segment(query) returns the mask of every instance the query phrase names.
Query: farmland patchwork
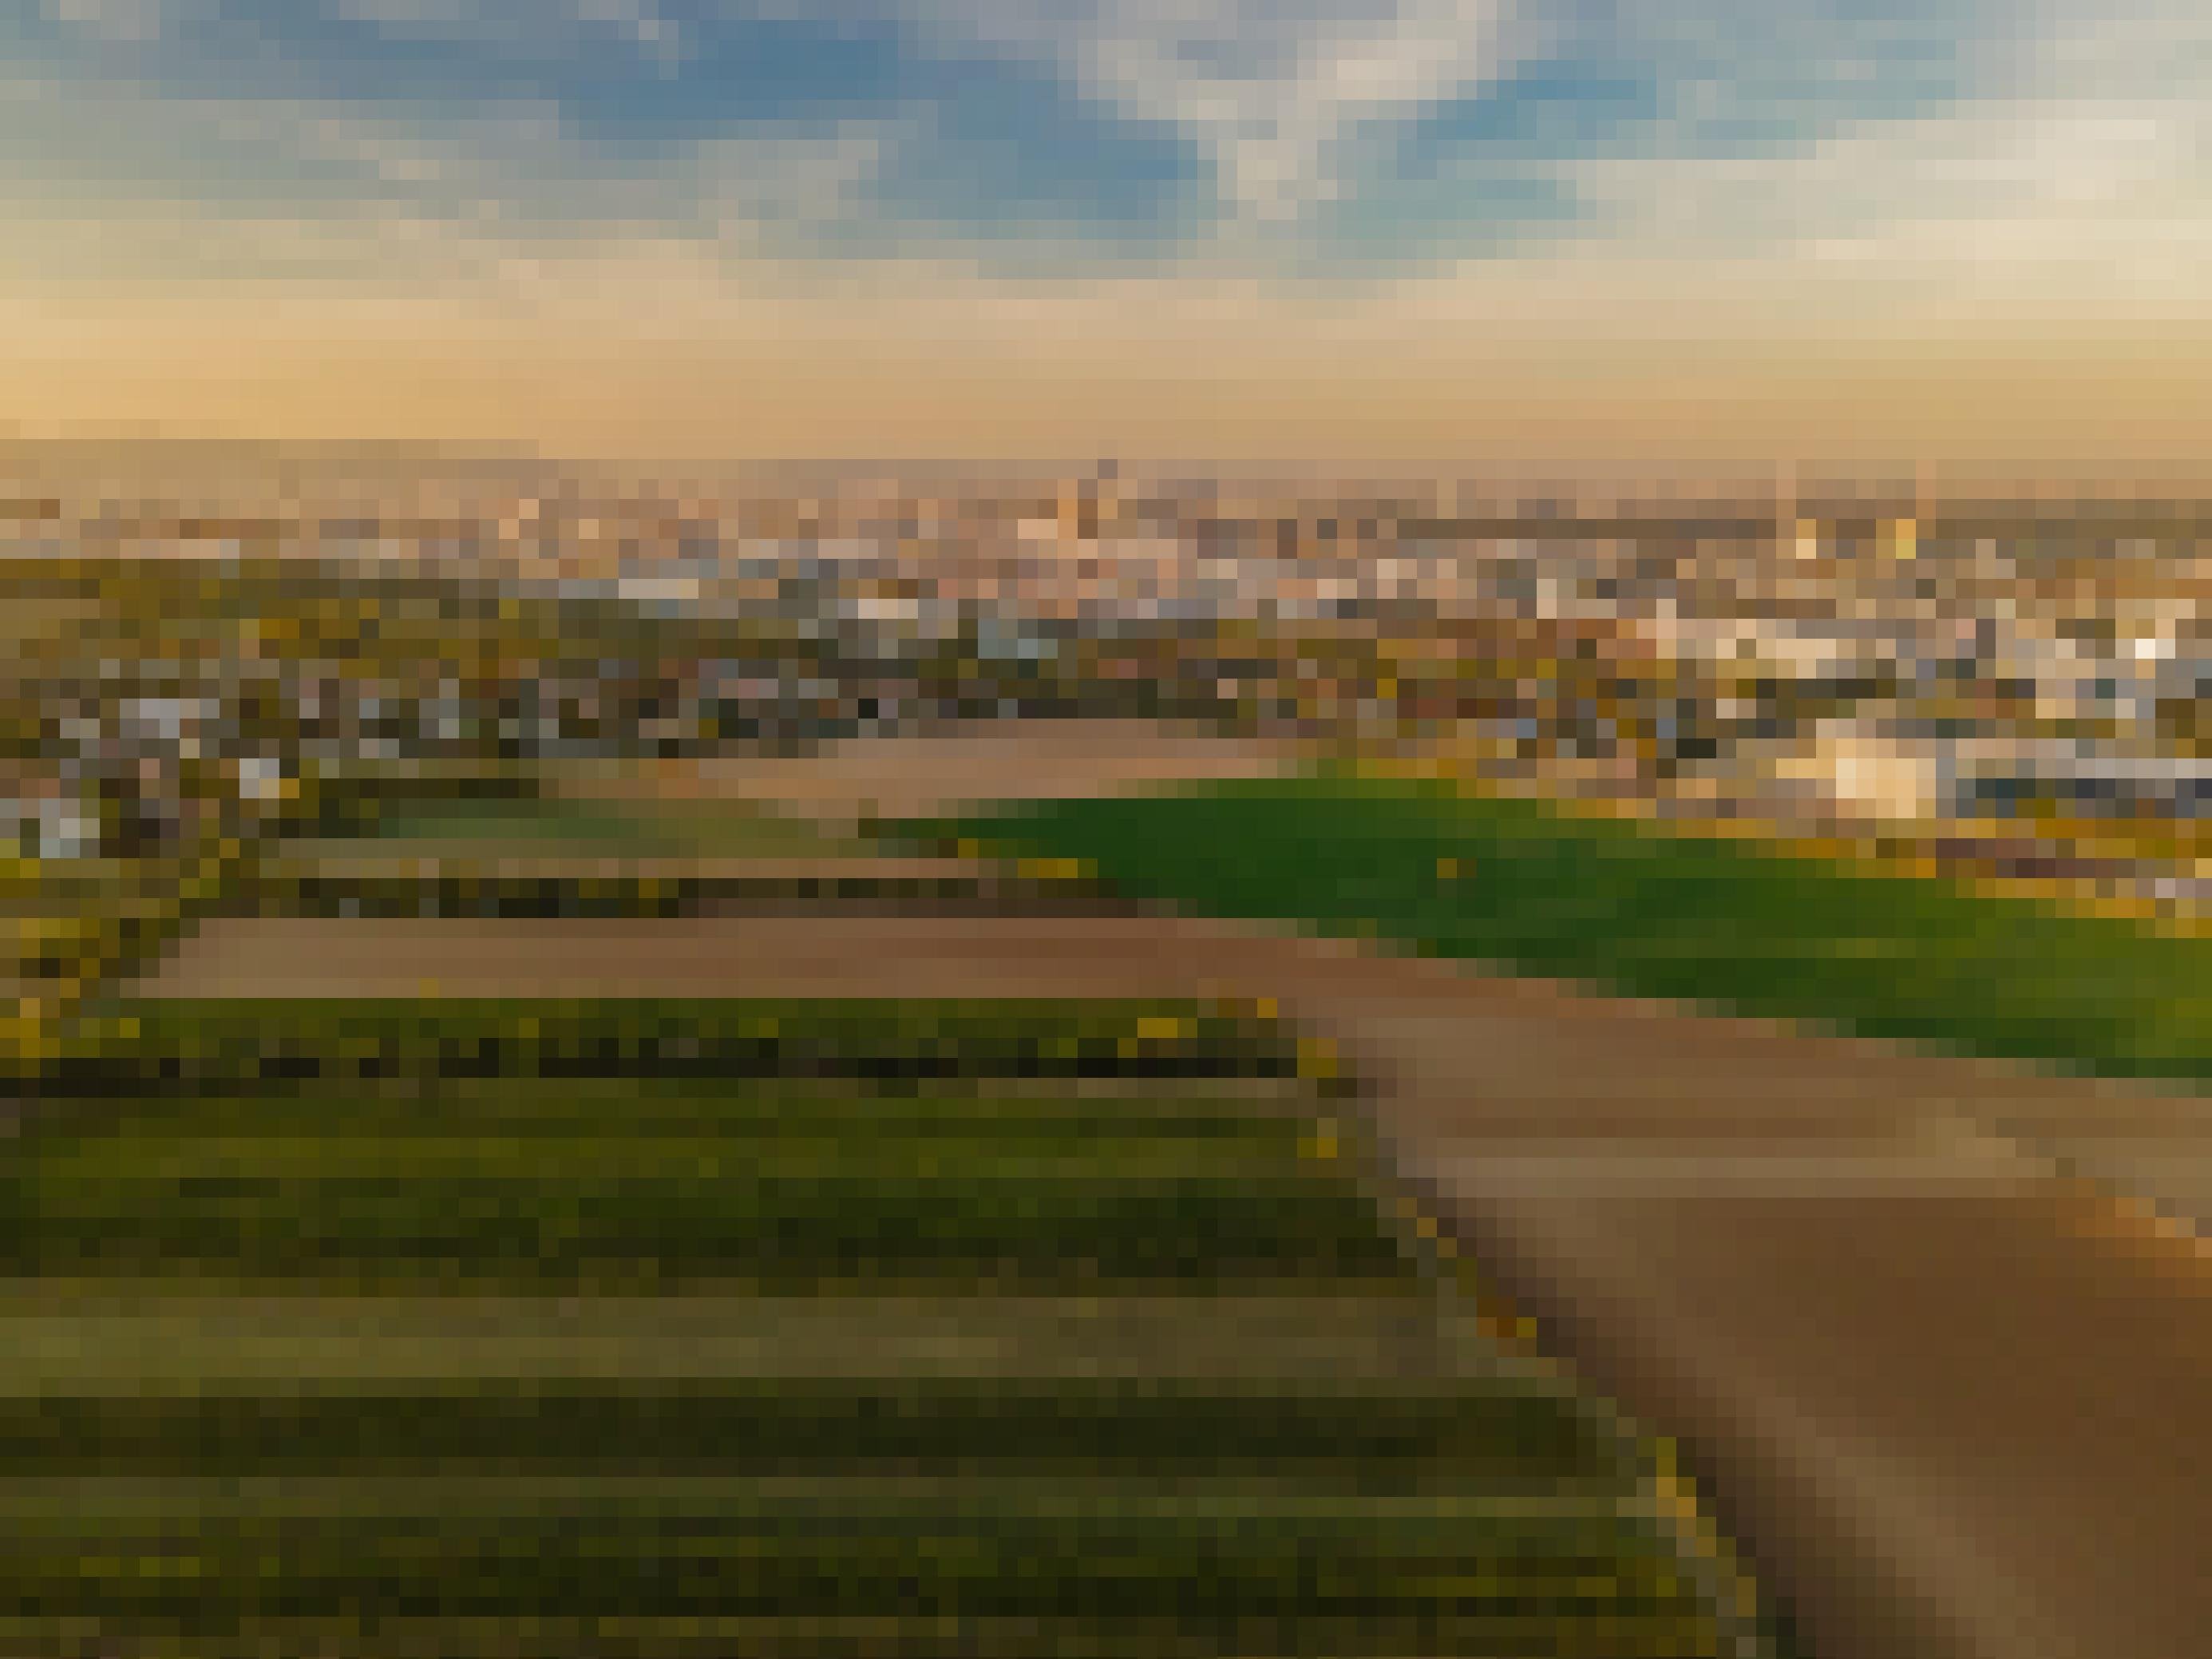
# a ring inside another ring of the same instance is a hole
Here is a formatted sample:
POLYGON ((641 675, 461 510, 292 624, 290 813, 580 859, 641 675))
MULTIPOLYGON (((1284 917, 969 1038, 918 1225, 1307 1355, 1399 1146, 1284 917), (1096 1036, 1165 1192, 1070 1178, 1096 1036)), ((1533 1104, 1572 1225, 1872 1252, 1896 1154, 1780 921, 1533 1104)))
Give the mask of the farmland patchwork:
POLYGON ((46 1063, 0 1196, 0 1638, 15 1652, 455 1654, 1733 1654, 1765 1651, 1732 1572, 1683 1526, 1662 1457, 1545 1365, 1498 1340, 1466 1265, 1407 1216, 1365 1147, 1354 1097, 1302 1074, 1297 1042, 1245 1011, 1123 1005, 321 1003, 145 1005, 46 1063))

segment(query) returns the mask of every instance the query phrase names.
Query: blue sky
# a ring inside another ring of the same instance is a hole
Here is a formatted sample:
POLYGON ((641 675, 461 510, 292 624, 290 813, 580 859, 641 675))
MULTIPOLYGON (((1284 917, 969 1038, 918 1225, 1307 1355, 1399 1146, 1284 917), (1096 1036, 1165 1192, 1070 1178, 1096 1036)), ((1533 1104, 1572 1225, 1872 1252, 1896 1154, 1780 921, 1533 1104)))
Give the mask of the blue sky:
POLYGON ((2142 319, 2188 312, 2212 286, 2212 13, 2171 0, 26 0, 0 10, 0 193, 14 230, 0 253, 0 302, 78 326, 228 303, 329 317, 372 300, 540 308, 615 282, 675 317, 865 292, 892 313, 909 298, 1005 307, 1006 282, 1045 311, 1085 298, 1102 319, 1171 311, 1290 319, 1278 307, 1506 327, 1511 317, 1660 337, 1749 317, 1810 337, 1847 318, 2004 311, 2142 319))
MULTIPOLYGON (((8 171, 33 200, 67 196, 112 214, 112 257, 128 270, 132 210, 152 201, 208 217, 341 221, 366 215, 573 240, 638 232, 710 239, 739 226, 783 257, 884 259, 920 245, 996 268, 1209 259, 1237 252, 1261 274, 1394 270, 1459 252, 1494 258, 1569 236, 1631 242, 1635 216, 1589 179, 1641 164, 1655 197, 1762 167, 1771 172, 1840 137, 1932 129, 2065 90, 2038 81, 2061 27, 2094 27, 2097 12, 2029 1, 1576 0, 1574 3, 1163 4, 1163 0, 827 0, 823 5, 639 0, 35 0, 0 23, 9 98, 0 112, 8 171)), ((2168 48, 2212 34, 2179 10, 2135 17, 2145 81, 2173 75, 2168 48)), ((1757 240, 1777 228, 1721 218, 1703 234, 1757 240)), ((1818 192, 1800 202, 1793 235, 1823 228, 1818 192)), ((2131 97, 2124 61, 2092 93, 2131 97)), ((2180 101, 2212 88, 2184 80, 2159 96, 2180 101)))

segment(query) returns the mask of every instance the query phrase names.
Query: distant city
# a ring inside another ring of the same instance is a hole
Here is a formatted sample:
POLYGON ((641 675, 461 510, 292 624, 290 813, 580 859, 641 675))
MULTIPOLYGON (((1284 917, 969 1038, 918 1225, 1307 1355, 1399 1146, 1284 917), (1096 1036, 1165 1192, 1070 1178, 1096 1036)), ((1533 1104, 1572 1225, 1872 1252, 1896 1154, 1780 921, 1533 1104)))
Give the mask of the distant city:
POLYGON ((1434 761, 1494 784, 1681 817, 1749 820, 1793 836, 1847 837, 1962 872, 2185 915, 2212 896, 2212 502, 1814 489, 1720 494, 1532 491, 1473 483, 1229 483, 1091 465, 1054 477, 793 472, 686 483, 533 463, 422 465, 382 458, 183 475, 151 494, 141 465, 126 495, 88 456, 24 453, 0 469, 0 552, 56 569, 116 574, 213 558, 254 571, 326 623, 320 635, 263 616, 260 645, 200 651, 155 636, 97 658, 68 629, 18 653, 15 708, 44 711, 39 731, 17 734, 8 811, 27 853, 86 855, 113 841, 118 790, 158 836, 191 816, 170 775, 188 765, 228 762, 234 807, 281 793, 286 768, 393 763, 482 746, 517 757, 582 753, 642 738, 670 752, 907 729, 1015 713, 1167 714, 1434 761), (590 617, 629 643, 590 655, 492 649, 465 669, 430 628, 412 653, 348 629, 381 603, 505 616, 590 617))

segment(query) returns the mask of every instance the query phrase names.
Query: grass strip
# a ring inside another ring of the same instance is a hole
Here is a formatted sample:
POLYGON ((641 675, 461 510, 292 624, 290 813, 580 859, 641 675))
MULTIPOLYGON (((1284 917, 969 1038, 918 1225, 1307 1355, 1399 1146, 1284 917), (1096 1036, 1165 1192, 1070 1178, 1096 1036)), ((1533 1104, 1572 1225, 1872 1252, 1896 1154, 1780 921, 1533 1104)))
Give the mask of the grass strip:
POLYGON ((1227 1378, 1351 1382, 1461 1376, 1466 1363, 1428 1299, 1408 1288, 1292 1294, 1090 1297, 1012 1294, 980 1280, 933 1294, 817 1296, 602 1294, 581 1299, 429 1289, 413 1295, 260 1294, 165 1281, 56 1279, 9 1285, 0 1302, 0 1399, 448 1386, 452 1388, 708 1378, 811 1379, 1227 1378))

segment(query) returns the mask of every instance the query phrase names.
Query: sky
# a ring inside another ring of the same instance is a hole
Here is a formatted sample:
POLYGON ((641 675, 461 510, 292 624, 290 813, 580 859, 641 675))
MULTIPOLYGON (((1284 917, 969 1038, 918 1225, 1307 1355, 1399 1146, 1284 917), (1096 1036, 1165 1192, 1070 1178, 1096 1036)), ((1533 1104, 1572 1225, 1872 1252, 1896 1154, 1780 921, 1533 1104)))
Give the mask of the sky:
POLYGON ((2158 463, 2187 458, 2212 404, 2212 10, 2172 0, 16 0, 0 13, 0 423, 24 432, 100 430, 537 445, 560 453, 1402 459, 1689 458, 2158 463))

